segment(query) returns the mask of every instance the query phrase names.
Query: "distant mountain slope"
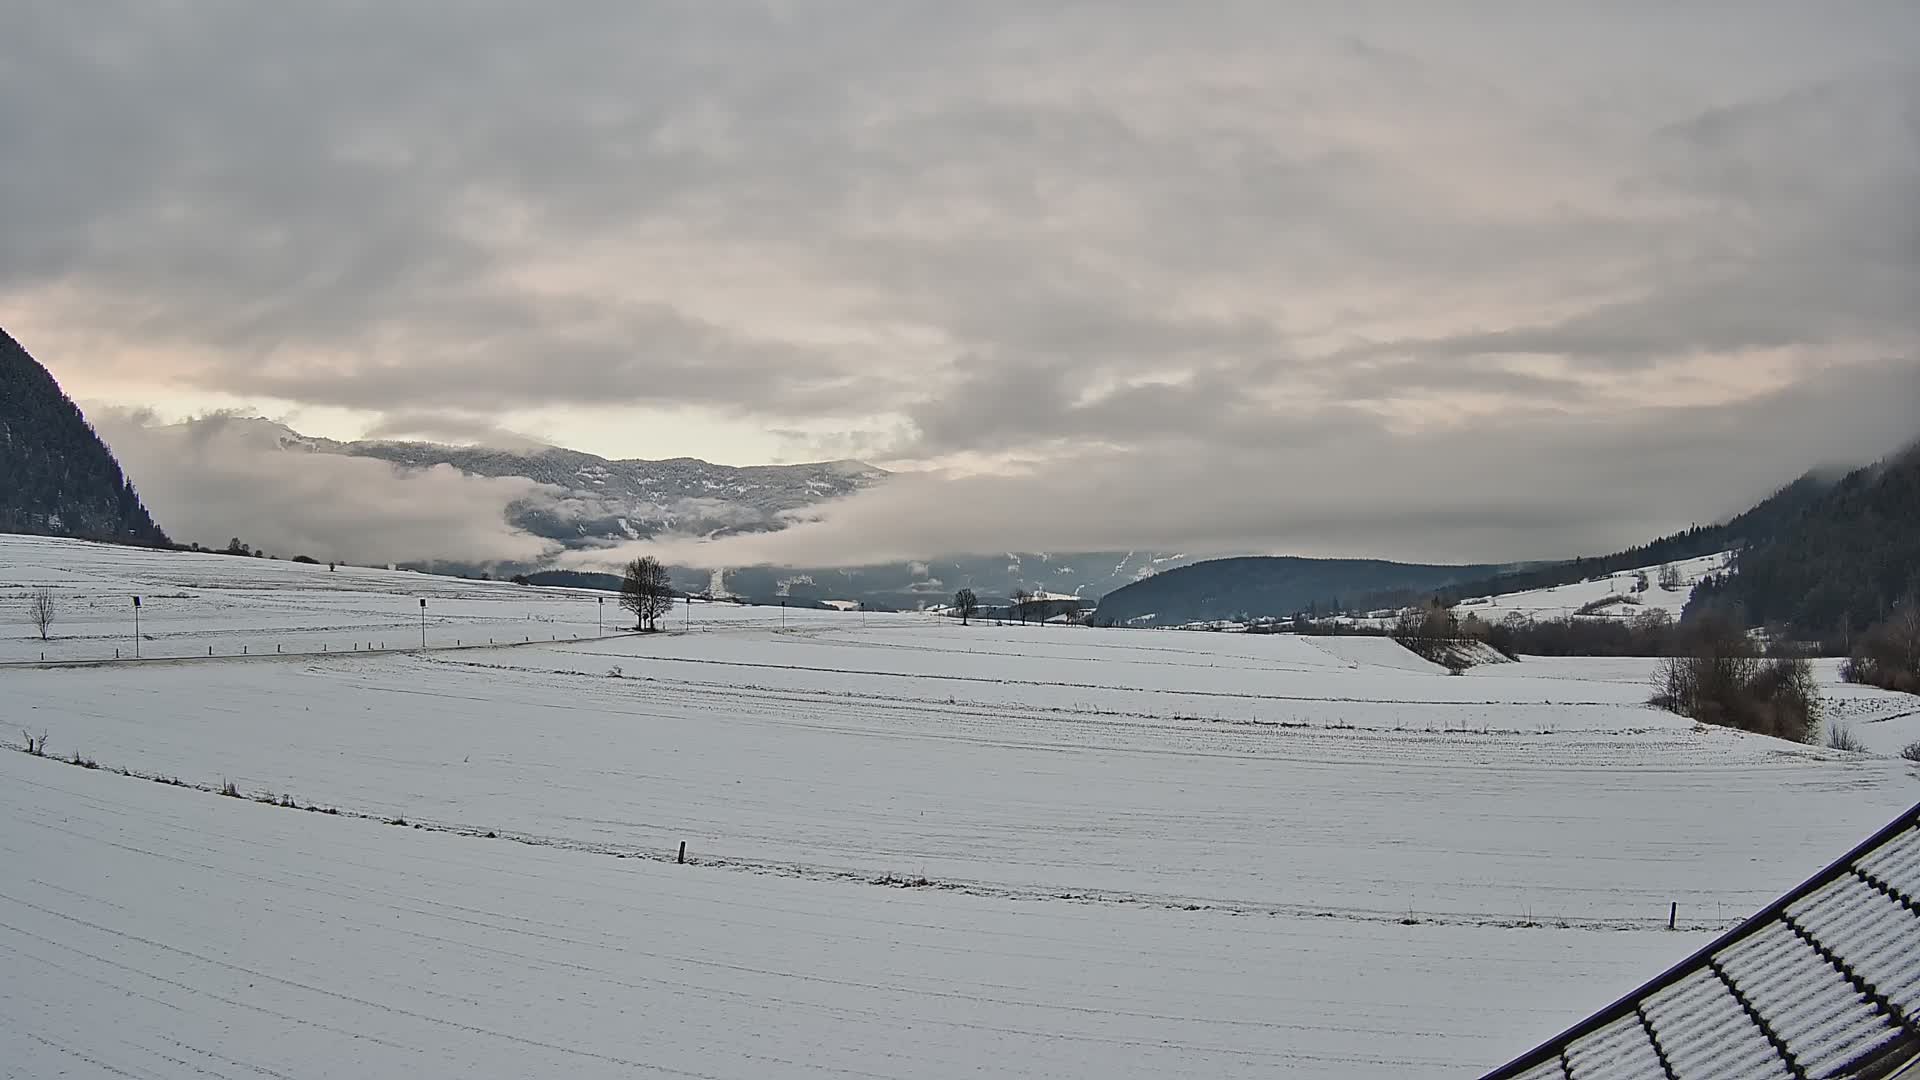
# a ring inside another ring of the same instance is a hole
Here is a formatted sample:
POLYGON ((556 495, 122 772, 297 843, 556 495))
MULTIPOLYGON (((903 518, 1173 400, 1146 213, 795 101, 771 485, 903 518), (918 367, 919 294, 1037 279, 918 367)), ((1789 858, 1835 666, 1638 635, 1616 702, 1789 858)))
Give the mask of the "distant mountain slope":
POLYGON ((1391 591, 1428 592, 1457 582, 1487 578, 1502 568, 1494 565, 1422 565, 1373 560, 1315 559, 1292 557, 1244 557, 1204 561, 1157 574, 1106 595, 1092 618, 1101 625, 1167 625, 1242 617, 1286 617, 1319 604, 1329 610, 1348 605, 1353 598, 1391 591))
POLYGON ((1696 588, 1692 610, 1704 605, 1738 606, 1751 624, 1786 623, 1807 636, 1849 636, 1880 619, 1905 596, 1920 592, 1920 442, 1880 462, 1850 473, 1791 514, 1767 522, 1767 527, 1750 537, 1727 576, 1696 588))
POLYGON ((575 548, 670 534, 705 536, 772 530, 783 527, 782 513, 850 494, 887 478, 886 471, 855 461, 737 467, 684 458, 659 460, 613 459, 552 446, 521 450, 391 441, 340 441, 305 436, 269 420, 243 421, 274 428, 282 449, 373 458, 405 468, 425 468, 445 464, 462 472, 491 477, 525 477, 563 490, 563 497, 511 507, 507 520, 516 527, 575 548))
POLYGON ((5 331, 0 329, 0 532, 27 533, 160 546, 168 543, 113 456, 51 374, 5 331))
POLYGON ((1487 577, 1454 582, 1439 588, 1382 590, 1350 599, 1349 608, 1367 610, 1404 606, 1434 597, 1450 606, 1471 599, 1531 592, 1586 582, 1625 571, 1702 558, 1738 548, 1758 538, 1768 536, 1821 499, 1837 482, 1841 473, 1831 470, 1808 472, 1743 513, 1721 524, 1691 527, 1644 544, 1602 556, 1586 556, 1504 570, 1487 577))
POLYGON ((1729 551, 1706 556, 1632 568, 1541 589, 1463 599, 1454 607, 1456 616, 1473 615, 1492 625, 1514 616, 1535 620, 1575 617, 1602 620, 1630 620, 1654 611, 1679 620, 1695 586, 1724 570, 1732 557, 1729 551), (1663 582, 1663 570, 1669 577, 1663 582))
MULTIPOLYGON (((557 495, 519 501, 506 509, 509 524, 574 550, 595 550, 626 541, 666 535, 710 537, 785 528, 787 514, 885 482, 888 472, 858 461, 735 467, 688 458, 615 460, 557 447, 510 449, 389 441, 341 441, 307 436, 276 422, 258 418, 232 418, 227 423, 245 425, 250 443, 295 454, 329 454, 378 459, 404 469, 440 466, 487 477, 526 477, 558 491, 557 495)), ((844 568, 760 567, 672 570, 675 588, 768 601, 858 600, 877 608, 911 609, 947 601, 959 587, 973 588, 985 602, 1005 598, 1017 589, 1044 590, 1096 599, 1151 572, 1185 562, 1185 556, 1148 552, 1006 553, 844 568)), ((459 573, 532 571, 530 566, 440 564, 432 569, 459 573)), ((535 581, 584 583, 589 580, 547 570, 535 581)), ((602 587, 616 580, 593 578, 602 587)), ((238 522, 229 531, 246 532, 238 522)))

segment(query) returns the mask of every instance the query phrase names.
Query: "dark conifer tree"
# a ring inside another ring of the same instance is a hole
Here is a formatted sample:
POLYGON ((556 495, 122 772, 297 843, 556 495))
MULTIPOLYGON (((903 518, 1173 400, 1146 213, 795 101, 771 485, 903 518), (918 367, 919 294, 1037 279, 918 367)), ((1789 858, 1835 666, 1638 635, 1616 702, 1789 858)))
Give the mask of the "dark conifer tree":
POLYGON ((115 458, 51 375, 10 336, 0 330, 0 531, 62 536, 153 546, 168 546, 169 540, 149 515, 115 458))

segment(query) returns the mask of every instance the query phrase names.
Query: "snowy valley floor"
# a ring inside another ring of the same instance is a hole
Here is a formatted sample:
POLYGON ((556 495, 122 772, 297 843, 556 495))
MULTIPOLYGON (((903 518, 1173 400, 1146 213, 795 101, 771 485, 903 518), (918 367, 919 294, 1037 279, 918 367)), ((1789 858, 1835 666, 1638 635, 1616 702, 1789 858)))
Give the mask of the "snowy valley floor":
POLYGON ((0 850, 10 870, 0 892, 0 1036, 10 1075, 265 1076, 959 1076, 1376 1075, 1390 1065, 1433 1076, 1468 1071, 1505 1050, 1493 1033, 1542 1033, 1591 1000, 1594 986, 1623 986, 1685 946, 1667 936, 1231 916, 1051 901, 1015 901, 602 857, 286 810, 5 755, 0 850))
MULTIPOLYGON (((1890 755, 1920 733, 1911 698, 1831 686, 1835 708, 1876 753, 1849 754, 1704 729, 1646 709, 1648 663, 1535 660, 1452 678, 1384 641, 955 625, 921 618, 789 612, 696 604, 691 630, 522 647, 0 670, 0 736, 47 733, 49 754, 95 759, 99 770, 0 751, 0 1076, 430 1076, 1474 1076, 1653 975, 1920 799, 1914 768, 1890 755), (225 783, 333 815, 215 795, 225 783)), ((192 638, 295 624, 319 636, 403 618, 421 583, 507 627, 534 614, 578 620, 591 598, 363 570, 348 582, 206 555, 141 564, 112 549, 0 538, 6 586, 29 587, 57 572, 71 607, 139 586, 175 598, 170 632, 192 638), (220 584, 230 562, 246 568, 245 589, 220 584)))

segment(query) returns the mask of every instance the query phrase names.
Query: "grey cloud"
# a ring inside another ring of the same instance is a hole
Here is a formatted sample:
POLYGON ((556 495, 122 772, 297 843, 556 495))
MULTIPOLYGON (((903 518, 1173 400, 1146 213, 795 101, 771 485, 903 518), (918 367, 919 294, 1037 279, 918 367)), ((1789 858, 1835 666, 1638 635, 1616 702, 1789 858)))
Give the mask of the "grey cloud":
POLYGON ((1408 358, 1395 360, 1351 358, 1331 380, 1331 393, 1374 400, 1442 392, 1472 392, 1495 396, 1519 408, 1570 407, 1582 405, 1594 396, 1593 388, 1569 376, 1523 371, 1480 362, 1477 352, 1469 351, 1467 362, 1445 365, 1408 358))
POLYGON ((167 426, 140 412, 95 409, 89 414, 163 525, 176 539, 220 546, 237 531, 249 544, 285 558, 297 554, 366 563, 455 561, 473 563, 536 561, 554 553, 557 546, 507 525, 505 512, 517 501, 551 499, 555 490, 521 478, 487 478, 462 474, 446 466, 408 471, 371 459, 282 449, 277 425, 219 415, 167 426))
POLYGON ((1557 321, 1360 347, 1354 355, 1392 354, 1419 360, 1512 354, 1570 357, 1603 368, 1651 368, 1687 353, 1843 345, 1907 352, 1920 337, 1920 88, 1920 68, 1802 87, 1777 97, 1706 110, 1654 132, 1642 170, 1623 184, 1636 195, 1683 201, 1692 216, 1659 246, 1660 259, 1649 264, 1635 296, 1622 300, 1602 300, 1557 321))
MULTIPOLYGON (((394 401, 480 411, 533 404, 594 405, 613 403, 662 405, 700 404, 831 413, 849 403, 848 374, 835 362, 782 342, 750 340, 656 304, 565 315, 554 309, 579 307, 501 297, 494 302, 493 317, 517 311, 480 340, 463 339, 458 312, 450 313, 442 358, 412 353, 389 357, 288 355, 238 369, 221 367, 197 373, 193 380, 208 389, 376 410, 394 401)), ((413 331, 435 326, 434 313, 420 312, 413 331)), ((868 381, 869 388, 891 385, 884 375, 868 381)))
POLYGON ((515 449, 531 449, 552 445, 550 441, 498 426, 484 418, 465 414, 437 412, 399 412, 385 415, 367 431, 365 437, 374 440, 392 439, 397 440, 414 439, 515 449))
MULTIPOLYGON (((1902 371, 1920 334, 1919 7, 1749 4, 1733 31, 1726 12, 1546 2, 1481 20, 1423 5, 902 4, 449 6, 417 1, 374 6, 40 5, 1 42, 0 309, 88 335, 62 365, 167 387, 383 412, 382 432, 490 439, 516 409, 697 406, 781 430, 784 444, 920 461, 999 453, 1027 461, 1053 521, 1083 518, 1115 484, 1142 490, 1144 519, 1115 518, 1098 548, 1174 527, 1254 543, 1275 521, 1227 527, 1248 482, 1281 477, 1301 495, 1336 485, 1356 442, 1427 456, 1465 422, 1488 457, 1562 463, 1593 487, 1637 484, 1637 460, 1580 443, 1581 433, 1664 428, 1658 385, 1687 362, 1764 350, 1809 394, 1836 358, 1890 357, 1875 378, 1902 371), (1434 403, 1466 391, 1491 402, 1460 419, 1434 403), (1641 396, 1592 393, 1592 381, 1647 385, 1641 396), (1540 355, 1557 374, 1505 363, 1540 355)), ((1468 469, 1459 501, 1536 497, 1555 507, 1565 486, 1544 474, 1468 469)), ((1675 514, 1722 484, 1676 477, 1668 462, 1675 514)), ((1014 522, 988 548, 1044 546, 1014 522)), ((1576 504, 1558 511, 1568 536, 1591 525, 1576 504)), ((1726 418, 1752 415, 1729 375, 1726 418)))
MULTIPOLYGON (((648 550, 694 566, 847 565, 994 550, 1009 535, 1040 550, 1090 550, 1120 534, 1142 547, 1202 553, 1262 552, 1469 561, 1497 561, 1604 553, 1685 525, 1721 519, 1744 509, 1813 464, 1860 464, 1911 440, 1920 405, 1920 365, 1837 368, 1814 380, 1728 407, 1671 407, 1626 417, 1584 419, 1549 410, 1513 415, 1492 426, 1460 426, 1407 435, 1359 422, 1313 434, 1309 447, 1283 450, 1284 432, 1266 454, 1212 452, 1157 444, 1126 451, 1083 454, 1047 470, 1012 476, 898 475, 884 485, 798 515, 786 531, 703 542, 684 540, 622 547, 616 555, 648 550)), ((601 564, 612 556, 573 554, 563 562, 601 564)))
POLYGON ((960 365, 966 374, 938 398, 910 412, 919 436, 915 448, 936 451, 1046 444, 1141 446, 1172 440, 1239 449, 1272 443, 1278 433, 1328 429, 1351 421, 1351 406, 1314 402, 1289 412, 1261 399, 1275 378, 1275 363, 1228 361, 1174 363, 1170 358, 1165 376, 1102 385, 1102 371, 1062 364, 972 357, 960 365))

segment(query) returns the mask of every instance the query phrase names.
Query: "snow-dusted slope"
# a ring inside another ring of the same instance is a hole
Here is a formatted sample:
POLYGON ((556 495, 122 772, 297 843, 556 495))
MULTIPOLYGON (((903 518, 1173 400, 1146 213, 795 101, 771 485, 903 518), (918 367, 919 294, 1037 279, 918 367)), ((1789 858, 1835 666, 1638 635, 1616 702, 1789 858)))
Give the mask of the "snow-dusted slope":
POLYGON ((1582 609, 1595 604, 1606 605, 1583 616, 1598 618, 1629 618, 1648 611, 1662 611, 1677 620, 1691 596, 1695 583, 1726 568, 1731 554, 1722 553, 1670 564, 1679 581, 1675 589, 1661 586, 1662 565, 1618 572, 1593 580, 1549 588, 1463 600, 1455 609, 1463 618, 1468 612, 1487 622, 1499 622, 1515 614, 1536 619, 1571 617, 1582 614, 1582 609), (1643 591, 1638 591, 1638 580, 1644 574, 1649 586, 1643 591))

